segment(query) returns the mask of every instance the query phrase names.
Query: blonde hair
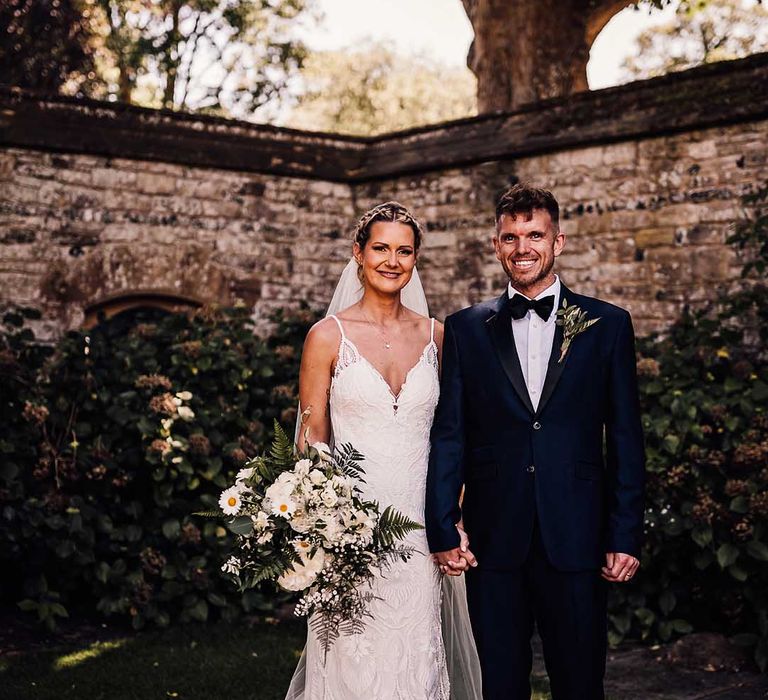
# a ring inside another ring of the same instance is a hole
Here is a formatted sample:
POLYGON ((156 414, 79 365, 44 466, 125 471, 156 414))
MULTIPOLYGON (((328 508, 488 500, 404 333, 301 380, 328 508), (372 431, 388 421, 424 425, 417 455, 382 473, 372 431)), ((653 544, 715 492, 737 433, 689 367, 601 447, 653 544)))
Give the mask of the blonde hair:
POLYGON ((370 237, 370 230, 373 223, 379 221, 403 223, 411 228, 414 234, 414 246, 417 252, 421 244, 423 232, 420 224, 405 206, 395 201, 389 201, 378 205, 367 211, 358 221, 354 235, 354 242, 358 243, 361 249, 365 247, 370 237))

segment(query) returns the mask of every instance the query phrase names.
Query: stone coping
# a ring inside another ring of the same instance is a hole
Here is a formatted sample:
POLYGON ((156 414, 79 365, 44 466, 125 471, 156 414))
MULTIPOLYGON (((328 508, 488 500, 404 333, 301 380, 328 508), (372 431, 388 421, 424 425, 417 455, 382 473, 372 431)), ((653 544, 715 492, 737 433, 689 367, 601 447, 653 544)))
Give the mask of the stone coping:
POLYGON ((214 117, 142 108, 123 104, 38 94, 0 85, 0 146, 137 159, 354 184, 421 173, 626 140, 632 140, 768 118, 768 52, 735 61, 712 64, 658 78, 527 105, 513 112, 491 114, 366 138, 294 130, 214 117))

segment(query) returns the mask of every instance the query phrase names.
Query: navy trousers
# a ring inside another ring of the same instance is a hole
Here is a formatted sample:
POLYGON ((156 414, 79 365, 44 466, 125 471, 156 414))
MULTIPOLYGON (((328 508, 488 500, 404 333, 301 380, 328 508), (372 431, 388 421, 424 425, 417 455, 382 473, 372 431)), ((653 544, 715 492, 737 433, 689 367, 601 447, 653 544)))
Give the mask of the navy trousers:
POLYGON ((598 571, 565 572, 557 570, 549 563, 538 528, 535 526, 528 557, 522 566, 513 570, 485 570, 481 566, 466 573, 468 606, 481 663, 484 700, 529 700, 531 696, 530 676, 532 665, 531 640, 535 623, 542 641, 546 668, 550 681, 553 700, 604 700, 603 682, 607 639, 606 601, 607 585, 598 571))

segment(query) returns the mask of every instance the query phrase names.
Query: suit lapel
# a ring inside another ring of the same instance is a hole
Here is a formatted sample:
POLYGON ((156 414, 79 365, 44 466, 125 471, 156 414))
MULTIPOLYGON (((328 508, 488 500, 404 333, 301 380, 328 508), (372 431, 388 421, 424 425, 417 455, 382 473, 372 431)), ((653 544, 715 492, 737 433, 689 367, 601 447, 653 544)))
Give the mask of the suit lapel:
MULTIPOLYGON (((561 363, 559 361, 564 332, 562 326, 556 324, 552 349, 549 359, 547 371, 541 397, 536 412, 537 417, 541 414, 548 401, 552 395, 568 361, 569 352, 561 363)), ((572 293, 561 282, 561 290, 558 309, 562 307, 563 299, 567 299, 571 303, 572 293)))
POLYGON ((497 301, 496 313, 486 321, 488 326, 493 344, 503 368, 519 397, 530 413, 535 414, 524 379, 512 332, 511 317, 506 303, 508 296, 505 292, 497 301))

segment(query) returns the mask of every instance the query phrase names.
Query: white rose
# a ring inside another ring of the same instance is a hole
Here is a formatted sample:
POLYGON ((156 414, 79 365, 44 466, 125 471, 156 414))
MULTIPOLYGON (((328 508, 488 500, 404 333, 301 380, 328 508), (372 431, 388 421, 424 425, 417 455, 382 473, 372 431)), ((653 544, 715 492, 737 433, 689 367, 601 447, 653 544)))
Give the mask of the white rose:
POLYGON ((279 485, 281 487, 289 487, 292 489, 297 483, 299 479, 293 472, 289 471, 283 471, 277 478, 273 484, 271 488, 279 485))
POLYGON ((293 471, 296 475, 301 477, 307 475, 312 466, 312 461, 308 459, 302 459, 296 463, 293 471))
POLYGON ((311 558, 305 552, 311 548, 308 543, 301 541, 295 541, 294 545, 300 553, 301 563, 294 563, 291 568, 278 578, 278 584, 286 590, 297 591, 306 589, 312 584, 323 567, 325 560, 325 552, 319 548, 311 558))
POLYGON ((301 591, 311 586, 316 576, 309 575, 302 567, 299 571, 290 569, 280 576, 277 580, 278 585, 285 590, 292 591, 301 591))
POLYGON ((313 485, 318 485, 324 483, 326 479, 325 475, 321 471, 317 469, 313 469, 313 470, 309 472, 309 478, 313 485))
POLYGON ((336 505, 338 501, 338 497, 332 488, 325 488, 323 491, 321 496, 323 504, 327 507, 332 507, 336 505))
POLYGON ((265 498, 273 500, 289 496, 293 493, 293 485, 278 481, 276 481, 265 490, 265 498))

